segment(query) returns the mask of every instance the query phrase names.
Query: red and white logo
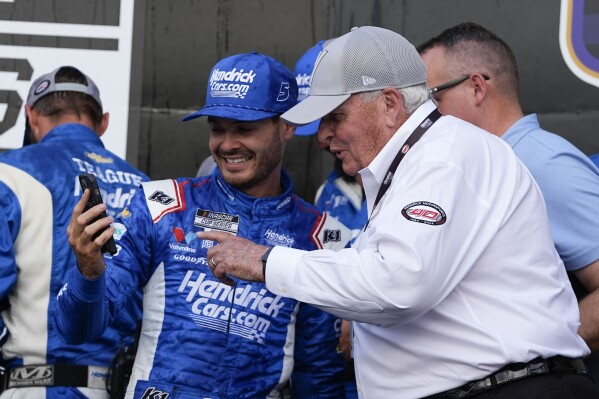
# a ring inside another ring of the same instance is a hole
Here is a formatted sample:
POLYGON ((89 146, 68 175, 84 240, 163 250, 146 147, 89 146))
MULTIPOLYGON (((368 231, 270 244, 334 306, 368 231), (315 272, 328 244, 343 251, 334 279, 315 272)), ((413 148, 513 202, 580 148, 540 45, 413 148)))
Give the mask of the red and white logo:
POLYGON ((410 221, 432 225, 443 225, 446 221, 446 213, 441 207, 433 203, 425 201, 417 201, 419 202, 414 202, 407 205, 402 209, 402 214, 406 219, 410 221))

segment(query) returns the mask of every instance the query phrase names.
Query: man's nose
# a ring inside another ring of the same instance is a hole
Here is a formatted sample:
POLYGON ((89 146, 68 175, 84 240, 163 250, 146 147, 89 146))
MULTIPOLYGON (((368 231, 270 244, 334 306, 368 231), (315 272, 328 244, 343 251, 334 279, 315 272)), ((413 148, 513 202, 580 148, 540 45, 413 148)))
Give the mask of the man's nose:
POLYGON ((333 136, 333 132, 331 128, 329 123, 326 122, 324 118, 320 122, 317 133, 317 137, 320 149, 328 149, 330 146, 330 142, 333 136))

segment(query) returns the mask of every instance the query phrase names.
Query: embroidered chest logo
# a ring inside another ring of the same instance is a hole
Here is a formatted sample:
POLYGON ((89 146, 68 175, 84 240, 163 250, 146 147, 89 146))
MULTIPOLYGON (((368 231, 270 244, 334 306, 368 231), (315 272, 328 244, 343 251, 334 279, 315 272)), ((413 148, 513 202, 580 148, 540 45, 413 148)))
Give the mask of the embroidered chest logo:
POLYGON ((407 205, 402 209, 402 215, 409 221, 433 225, 443 225, 446 221, 446 213, 439 205, 425 201, 417 201, 419 202, 414 202, 407 205))

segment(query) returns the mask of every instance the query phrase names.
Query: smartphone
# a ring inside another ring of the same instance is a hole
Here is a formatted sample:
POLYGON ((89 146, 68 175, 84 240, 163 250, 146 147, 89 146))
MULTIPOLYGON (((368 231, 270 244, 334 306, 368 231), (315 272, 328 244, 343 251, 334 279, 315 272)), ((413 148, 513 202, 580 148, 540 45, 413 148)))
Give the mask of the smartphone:
MULTIPOLYGON (((88 210, 92 207, 102 203, 103 202, 98 184, 94 175, 88 173, 79 175, 79 181, 83 192, 87 189, 89 189, 91 195, 85 207, 84 212, 88 210)), ((116 254, 117 251, 114 237, 110 237, 110 239, 103 245, 101 249, 103 253, 108 253, 112 255, 116 254)), ((102 214, 92 220, 90 224, 102 218, 107 217, 106 211, 102 213, 102 214)), ((106 229, 102 229, 97 235, 101 234, 106 229)))

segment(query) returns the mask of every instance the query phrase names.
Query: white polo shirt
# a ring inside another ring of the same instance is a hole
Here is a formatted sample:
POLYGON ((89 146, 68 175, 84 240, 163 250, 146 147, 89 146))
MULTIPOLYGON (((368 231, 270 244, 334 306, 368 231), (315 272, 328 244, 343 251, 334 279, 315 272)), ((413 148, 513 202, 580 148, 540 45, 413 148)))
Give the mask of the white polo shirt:
MULTIPOLYGON (((444 116, 435 123, 405 156, 397 171, 389 189, 375 210, 369 227, 359 237, 354 248, 336 252, 325 250, 309 252, 275 246, 269 257, 267 268, 267 286, 272 292, 313 304, 344 318, 353 320, 355 365, 360 398, 418 398, 447 390, 484 377, 507 364, 557 355, 580 358, 590 351, 577 332, 579 324, 578 306, 565 270, 552 242, 544 203, 538 187, 527 170, 504 141, 470 124, 450 116, 444 116)), ((370 214, 378 191, 391 162, 409 135, 435 107, 429 102, 419 108, 398 131, 368 167, 361 171, 370 214)))

